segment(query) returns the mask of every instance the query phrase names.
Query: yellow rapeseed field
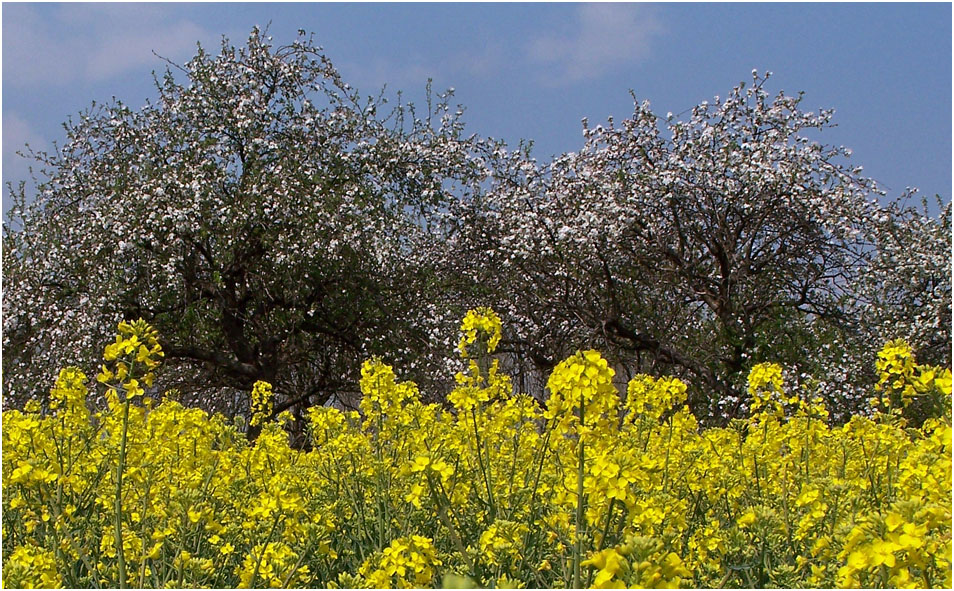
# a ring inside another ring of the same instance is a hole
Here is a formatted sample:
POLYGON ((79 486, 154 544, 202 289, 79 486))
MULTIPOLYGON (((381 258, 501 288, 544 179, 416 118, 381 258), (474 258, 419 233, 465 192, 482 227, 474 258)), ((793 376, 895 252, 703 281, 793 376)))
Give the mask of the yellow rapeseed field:
POLYGON ((550 377, 545 405, 514 390, 492 355, 502 333, 500 319, 489 309, 472 310, 463 321, 459 349, 465 366, 445 407, 422 403, 416 384, 400 381, 391 367, 374 358, 362 366, 360 413, 316 406, 306 413, 313 448, 307 452, 290 447, 283 424, 294 419, 285 412, 272 420, 271 385, 259 381, 250 394, 251 424, 262 424, 262 433, 252 444, 229 419, 182 406, 170 395, 148 398, 163 355, 154 330, 142 321, 120 324, 117 340, 106 347, 97 385, 105 391, 108 407, 93 413, 86 402, 90 382, 79 368, 62 369, 45 404, 3 412, 3 585, 10 587, 543 587, 951 587, 951 371, 919 365, 904 342, 889 342, 879 354, 872 413, 832 427, 825 407, 809 388, 787 388, 779 365, 759 364, 749 374, 750 416, 721 428, 700 428, 685 404, 687 388, 679 379, 637 375, 622 394, 614 384, 614 370, 597 351, 580 352, 559 364, 550 377), (918 398, 933 398, 944 411, 913 428, 902 410, 918 398))

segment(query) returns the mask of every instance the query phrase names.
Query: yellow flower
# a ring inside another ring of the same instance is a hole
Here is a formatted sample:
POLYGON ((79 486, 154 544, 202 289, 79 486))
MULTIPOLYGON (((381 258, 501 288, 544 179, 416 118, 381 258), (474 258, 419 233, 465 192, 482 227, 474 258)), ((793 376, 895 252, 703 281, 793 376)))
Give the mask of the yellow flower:
POLYGON ((54 553, 40 548, 22 545, 15 548, 9 555, 4 557, 3 581, 4 587, 23 588, 63 588, 63 577, 59 574, 54 553))
POLYGON ((469 310, 462 322, 460 329, 462 336, 458 346, 461 356, 469 357, 467 346, 476 342, 479 336, 486 339, 486 353, 493 353, 501 340, 502 332, 502 324, 500 319, 494 311, 487 307, 478 307, 477 309, 469 310))
POLYGON ((592 350, 578 353, 558 364, 551 374, 546 387, 552 392, 547 402, 547 411, 544 416, 551 419, 571 412, 575 409, 584 412, 584 417, 599 418, 604 416, 615 418, 615 412, 619 401, 618 394, 612 380, 615 372, 597 351, 592 350))
POLYGON ((608 548, 596 553, 586 560, 582 561, 581 566, 592 566, 599 569, 594 579, 593 584, 593 588, 624 588, 625 585, 620 586, 612 584, 613 580, 620 574, 628 571, 628 561, 614 548, 608 548))
POLYGON ((756 516, 754 511, 750 510, 741 516, 736 520, 737 526, 741 528, 744 528, 752 524, 756 521, 756 516))
POLYGON ((894 554, 895 550, 899 549, 898 545, 884 540, 876 540, 870 545, 868 562, 873 566, 878 566, 883 564, 889 567, 894 567, 896 562, 896 558, 894 554))
MULTIPOLYGON (((3 555, 4 586, 118 587, 119 549, 128 567, 126 583, 162 586, 433 587, 438 570, 475 572, 477 585, 562 587, 573 581, 570 559, 579 535, 589 582, 598 587, 746 586, 752 573, 733 569, 766 556, 771 583, 799 587, 949 586, 951 557, 951 427, 949 414, 940 413, 917 424, 883 416, 857 416, 845 425, 830 425, 814 392, 785 393, 779 366, 757 365, 749 382, 770 412, 794 400, 801 406, 787 421, 766 420, 766 412, 722 426, 700 426, 684 405, 688 386, 675 378, 639 375, 629 382, 625 416, 621 416, 612 366, 595 351, 580 352, 559 364, 550 377, 547 410, 528 395, 510 396, 509 381, 496 363, 478 356, 457 379, 456 410, 421 402, 417 385, 397 381, 393 369, 374 359, 361 367, 362 412, 321 407, 307 410, 314 446, 291 438, 278 421, 265 424, 258 440, 250 445, 236 422, 165 398, 159 404, 122 404, 151 384, 147 365, 158 361, 150 330, 125 322, 99 377, 106 386, 106 404, 93 414, 86 408, 86 375, 71 367, 58 374, 48 399, 2 412, 3 535, 16 542, 3 555), (116 465, 124 415, 128 426, 120 521, 120 547, 116 547, 116 465), (579 484, 583 484, 582 528, 575 517, 579 484)), ((918 365, 899 344, 882 361, 883 393, 940 398, 950 371, 918 365)), ((271 389, 263 381, 251 390, 252 416, 271 417, 271 389)), ((473 343, 482 344, 479 326, 473 343)))
POLYGON ((271 417, 273 407, 272 398, 272 386, 268 382, 262 381, 255 381, 251 395, 251 418, 250 425, 254 426, 263 424, 265 420, 271 417))

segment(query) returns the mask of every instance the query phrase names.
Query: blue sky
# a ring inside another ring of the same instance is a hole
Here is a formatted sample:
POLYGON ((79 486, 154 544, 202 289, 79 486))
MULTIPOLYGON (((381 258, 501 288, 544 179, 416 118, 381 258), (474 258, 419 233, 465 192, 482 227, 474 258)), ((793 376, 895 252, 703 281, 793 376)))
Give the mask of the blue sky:
POLYGON ((834 108, 837 127, 820 135, 821 142, 853 148, 852 165, 859 165, 893 197, 910 185, 950 202, 952 187, 952 6, 947 3, 919 4, 362 4, 261 3, 157 4, 61 4, 3 3, 2 10, 3 183, 27 179, 26 163, 14 154, 26 142, 46 150, 65 136, 60 124, 92 103, 115 96, 136 109, 154 95, 151 72, 165 67, 152 51, 181 63, 194 54, 196 41, 215 51, 223 34, 241 45, 254 25, 268 24, 276 43, 290 41, 299 27, 313 33, 346 80, 365 94, 377 94, 383 85, 420 101, 429 76, 437 90, 454 87, 469 131, 515 144, 521 139, 535 140, 534 154, 541 160, 582 146, 581 117, 598 124, 612 114, 617 120, 632 114, 631 89, 658 113, 680 113, 749 79, 752 68, 774 72, 769 91, 805 92, 805 109, 834 108))

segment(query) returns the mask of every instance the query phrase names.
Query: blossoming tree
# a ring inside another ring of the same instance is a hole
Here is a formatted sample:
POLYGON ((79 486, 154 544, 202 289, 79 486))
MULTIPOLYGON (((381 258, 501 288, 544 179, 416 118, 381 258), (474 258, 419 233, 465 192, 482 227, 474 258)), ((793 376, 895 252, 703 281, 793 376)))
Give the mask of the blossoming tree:
MULTIPOLYGON (((677 374, 690 382, 689 403, 697 417, 721 420, 743 412, 746 374, 758 359, 795 367, 800 381, 814 384, 840 420, 862 407, 874 345, 903 337, 926 362, 949 366, 951 331, 951 263, 950 204, 935 218, 899 202, 884 205, 880 189, 847 161, 850 151, 813 140, 832 124, 832 111, 802 111, 801 96, 769 95, 763 75, 691 110, 688 120, 659 116, 637 101, 632 118, 584 129, 584 147, 541 164, 528 151, 463 134, 462 112, 449 107, 450 92, 428 100, 426 115, 405 104, 386 111, 383 97, 362 99, 303 32, 296 43, 276 48, 256 29, 242 49, 224 42, 218 57, 205 53, 157 78, 158 100, 136 111, 118 102, 95 106, 67 127, 67 143, 52 153, 37 153, 39 188, 35 196, 19 188, 4 239, 4 403, 14 405, 44 392, 48 380, 63 363, 86 365, 119 320, 144 317, 163 334, 168 380, 209 409, 243 412, 245 394, 258 380, 274 384, 274 412, 351 397, 361 361, 376 355, 400 365, 422 385, 453 361, 453 343, 442 338, 465 309, 491 304, 509 327, 497 349, 520 389, 542 397, 546 373, 577 350, 600 349, 614 365, 640 372, 677 374)), ((451 383, 426 391, 447 394, 451 383)))
MULTIPOLYGON (((897 204, 881 206, 878 187, 846 162, 851 150, 825 145, 811 139, 831 125, 832 111, 808 112, 801 109, 801 96, 769 95, 765 88, 768 77, 754 72, 752 83, 736 86, 727 97, 696 106, 687 121, 654 115, 648 103, 636 103, 632 118, 591 128, 584 120, 584 147, 541 166, 527 156, 511 154, 508 175, 498 173, 498 182, 479 207, 466 212, 476 230, 459 234, 474 273, 491 286, 494 301, 487 301, 520 328, 506 345, 545 368, 577 349, 593 346, 614 354, 617 360, 640 361, 646 370, 675 371, 697 384, 690 401, 699 416, 734 416, 739 410, 744 376, 756 359, 770 359, 797 366, 809 375, 854 375, 871 364, 864 356, 871 343, 899 336, 946 354, 932 361, 950 363, 950 205, 937 220, 897 204)), ((829 400, 859 399, 846 383, 822 383, 829 400)))
POLYGON ((385 111, 382 97, 364 99, 345 82, 304 31, 292 45, 276 47, 256 29, 243 48, 224 42, 217 57, 202 50, 184 66, 171 65, 156 81, 159 99, 136 111, 119 102, 96 106, 66 125, 67 142, 52 153, 34 153, 41 169, 36 197, 19 188, 4 239, 4 393, 9 404, 43 393, 55 365, 89 362, 95 357, 95 348, 122 318, 146 317, 161 331, 172 382, 177 374, 183 390, 222 410, 230 392, 245 391, 258 379, 275 385, 276 413, 298 402, 320 403, 348 390, 362 361, 375 353, 406 361, 418 369, 426 366, 432 337, 446 312, 435 307, 438 284, 427 258, 442 238, 448 196, 464 196, 484 174, 481 140, 461 137, 460 113, 447 106, 448 93, 429 98, 426 116, 409 104, 385 111), (63 351, 75 352, 74 359, 62 360, 63 351))

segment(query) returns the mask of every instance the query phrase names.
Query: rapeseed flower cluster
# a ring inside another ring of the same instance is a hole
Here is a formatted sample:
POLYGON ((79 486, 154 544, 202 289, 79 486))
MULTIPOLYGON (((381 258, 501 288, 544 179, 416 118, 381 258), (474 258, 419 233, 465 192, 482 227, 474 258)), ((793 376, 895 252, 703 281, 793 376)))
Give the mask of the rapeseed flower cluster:
POLYGON ((437 553, 430 538, 416 535, 396 539, 375 558, 366 560, 359 569, 359 573, 375 588, 420 588, 430 585, 435 575, 435 567, 440 566, 441 562, 437 557, 437 553))
MULTIPOLYGON (((141 322, 121 324, 117 341, 107 346, 98 385, 77 368, 67 367, 55 378, 46 403, 3 412, 3 582, 5 586, 84 587, 427 587, 450 583, 492 587, 951 587, 951 416, 940 412, 914 425, 887 403, 843 425, 829 425, 825 406, 809 388, 789 389, 779 365, 757 364, 749 376, 751 416, 720 428, 700 428, 686 405, 687 385, 675 378, 636 375, 619 394, 614 368, 596 351, 579 352, 555 367, 549 381, 550 397, 542 403, 515 391, 489 346, 500 325, 488 311, 473 311, 463 325, 462 370, 448 405, 424 404, 416 384, 400 380, 393 368, 375 358, 362 367, 360 412, 320 407, 306 411, 311 450, 292 449, 280 417, 272 417, 271 386, 259 381, 250 392, 249 411, 262 432, 251 443, 231 419, 182 406, 170 395, 152 396, 162 351, 151 328, 141 322), (105 388, 107 406, 93 409, 90 392, 105 388), (486 338, 484 350, 466 347, 486 338)), ((928 397, 951 400, 950 370, 919 365, 908 347, 892 341, 877 358, 881 392, 897 393, 891 404, 928 397)))
POLYGON ((546 418, 553 419, 562 416, 569 417, 575 413, 581 426, 586 424, 586 419, 590 418, 591 422, 604 419, 615 419, 616 408, 619 403, 619 396, 613 383, 614 371, 597 351, 590 350, 585 352, 579 352, 557 365, 546 384, 551 394, 547 402, 546 418))
POLYGON ((132 323, 120 322, 118 326, 118 334, 115 341, 105 347, 103 358, 107 362, 114 362, 112 367, 102 366, 102 371, 96 378, 105 385, 115 381, 119 383, 127 398, 132 398, 142 395, 145 391, 140 387, 139 380, 147 387, 152 387, 155 377, 154 371, 159 365, 164 355, 158 342, 158 333, 141 319, 132 323), (135 371, 137 364, 142 366, 140 373, 135 371))
POLYGON ((502 337, 502 323, 499 317, 492 309, 485 307, 478 307, 477 309, 469 310, 462 322, 460 329, 462 334, 458 347, 461 354, 466 357, 470 355, 467 346, 477 343, 479 338, 485 345, 480 352, 493 353, 496 349, 502 337))
POLYGON ((272 386, 268 382, 262 381, 255 381, 251 394, 251 416, 250 425, 255 426, 261 425, 264 422, 271 416, 273 409, 273 403, 272 399, 273 395, 272 386))
POLYGON ((943 394, 951 391, 951 370, 916 364, 910 346, 900 339, 887 343, 879 353, 876 366, 880 376, 875 388, 881 396, 872 399, 872 405, 876 407, 884 406, 889 412, 900 413, 917 398, 935 398, 934 403, 941 408, 939 413, 950 412, 950 397, 943 394), (931 395, 940 393, 940 397, 931 395))

